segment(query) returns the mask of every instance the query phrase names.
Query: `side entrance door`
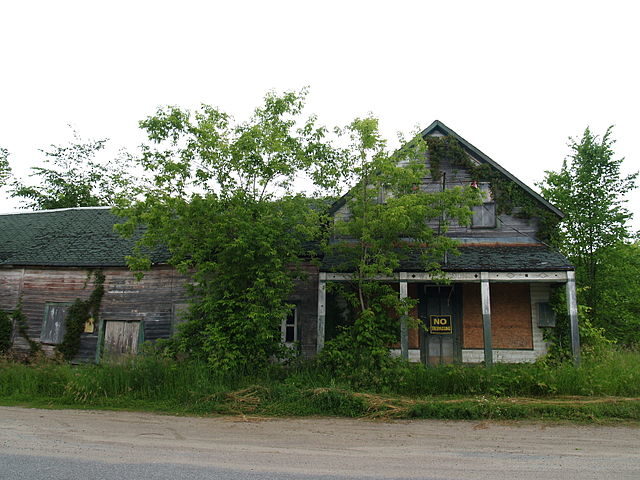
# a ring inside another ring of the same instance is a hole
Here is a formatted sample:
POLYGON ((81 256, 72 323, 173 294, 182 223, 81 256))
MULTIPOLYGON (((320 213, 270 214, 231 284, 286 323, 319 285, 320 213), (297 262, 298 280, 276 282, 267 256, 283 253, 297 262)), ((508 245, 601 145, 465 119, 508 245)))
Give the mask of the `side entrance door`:
POLYGON ((429 365, 449 364, 462 361, 461 344, 461 293, 458 286, 442 286, 422 285, 420 291, 419 315, 422 321, 421 336, 421 361, 429 365))

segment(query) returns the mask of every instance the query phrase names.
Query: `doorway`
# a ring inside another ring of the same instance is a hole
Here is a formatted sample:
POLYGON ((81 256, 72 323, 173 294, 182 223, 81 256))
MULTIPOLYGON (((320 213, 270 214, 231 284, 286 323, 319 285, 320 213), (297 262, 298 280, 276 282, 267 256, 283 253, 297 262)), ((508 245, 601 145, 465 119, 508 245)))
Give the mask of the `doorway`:
POLYGON ((419 314, 422 322, 421 333, 421 361, 428 365, 440 365, 461 362, 462 353, 461 348, 461 294, 459 286, 444 286, 422 285, 419 291, 419 314))

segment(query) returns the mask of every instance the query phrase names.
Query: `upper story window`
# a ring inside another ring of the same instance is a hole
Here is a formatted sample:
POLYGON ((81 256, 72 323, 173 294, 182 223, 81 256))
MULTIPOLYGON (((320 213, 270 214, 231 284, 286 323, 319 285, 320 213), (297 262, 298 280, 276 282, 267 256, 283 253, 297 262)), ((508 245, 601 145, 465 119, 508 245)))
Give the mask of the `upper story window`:
POLYGON ((497 226, 496 221, 497 221, 496 214, 496 205, 492 197, 489 183, 485 182, 478 184, 478 188, 484 193, 484 199, 483 204, 472 207, 472 228, 494 228, 497 226))

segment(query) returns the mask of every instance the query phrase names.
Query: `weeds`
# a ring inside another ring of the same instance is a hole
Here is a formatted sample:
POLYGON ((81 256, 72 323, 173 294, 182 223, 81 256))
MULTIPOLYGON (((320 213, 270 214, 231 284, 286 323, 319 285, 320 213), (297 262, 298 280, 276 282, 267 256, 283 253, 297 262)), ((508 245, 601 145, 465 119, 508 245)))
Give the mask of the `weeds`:
POLYGON ((0 402, 14 404, 137 409, 194 414, 279 415, 325 415, 378 418, 510 419, 525 418, 546 418, 584 420, 605 418, 640 419, 640 353, 616 352, 577 368, 569 364, 549 365, 542 363, 522 365, 497 365, 490 369, 477 366, 454 365, 431 368, 399 362, 383 374, 372 372, 369 387, 356 387, 346 379, 337 378, 312 361, 289 366, 277 365, 255 372, 220 373, 213 370, 205 363, 172 361, 151 356, 134 357, 119 363, 73 366, 67 364, 42 361, 29 365, 0 360, 0 402))

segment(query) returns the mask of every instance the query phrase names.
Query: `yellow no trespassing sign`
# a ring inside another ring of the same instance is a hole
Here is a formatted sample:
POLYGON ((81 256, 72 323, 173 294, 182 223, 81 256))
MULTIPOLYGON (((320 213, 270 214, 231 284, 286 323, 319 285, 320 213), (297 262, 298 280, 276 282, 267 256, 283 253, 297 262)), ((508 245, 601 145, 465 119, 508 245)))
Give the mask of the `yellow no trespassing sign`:
POLYGON ((429 334, 453 334, 452 323, 452 315, 431 315, 429 318, 429 334))

